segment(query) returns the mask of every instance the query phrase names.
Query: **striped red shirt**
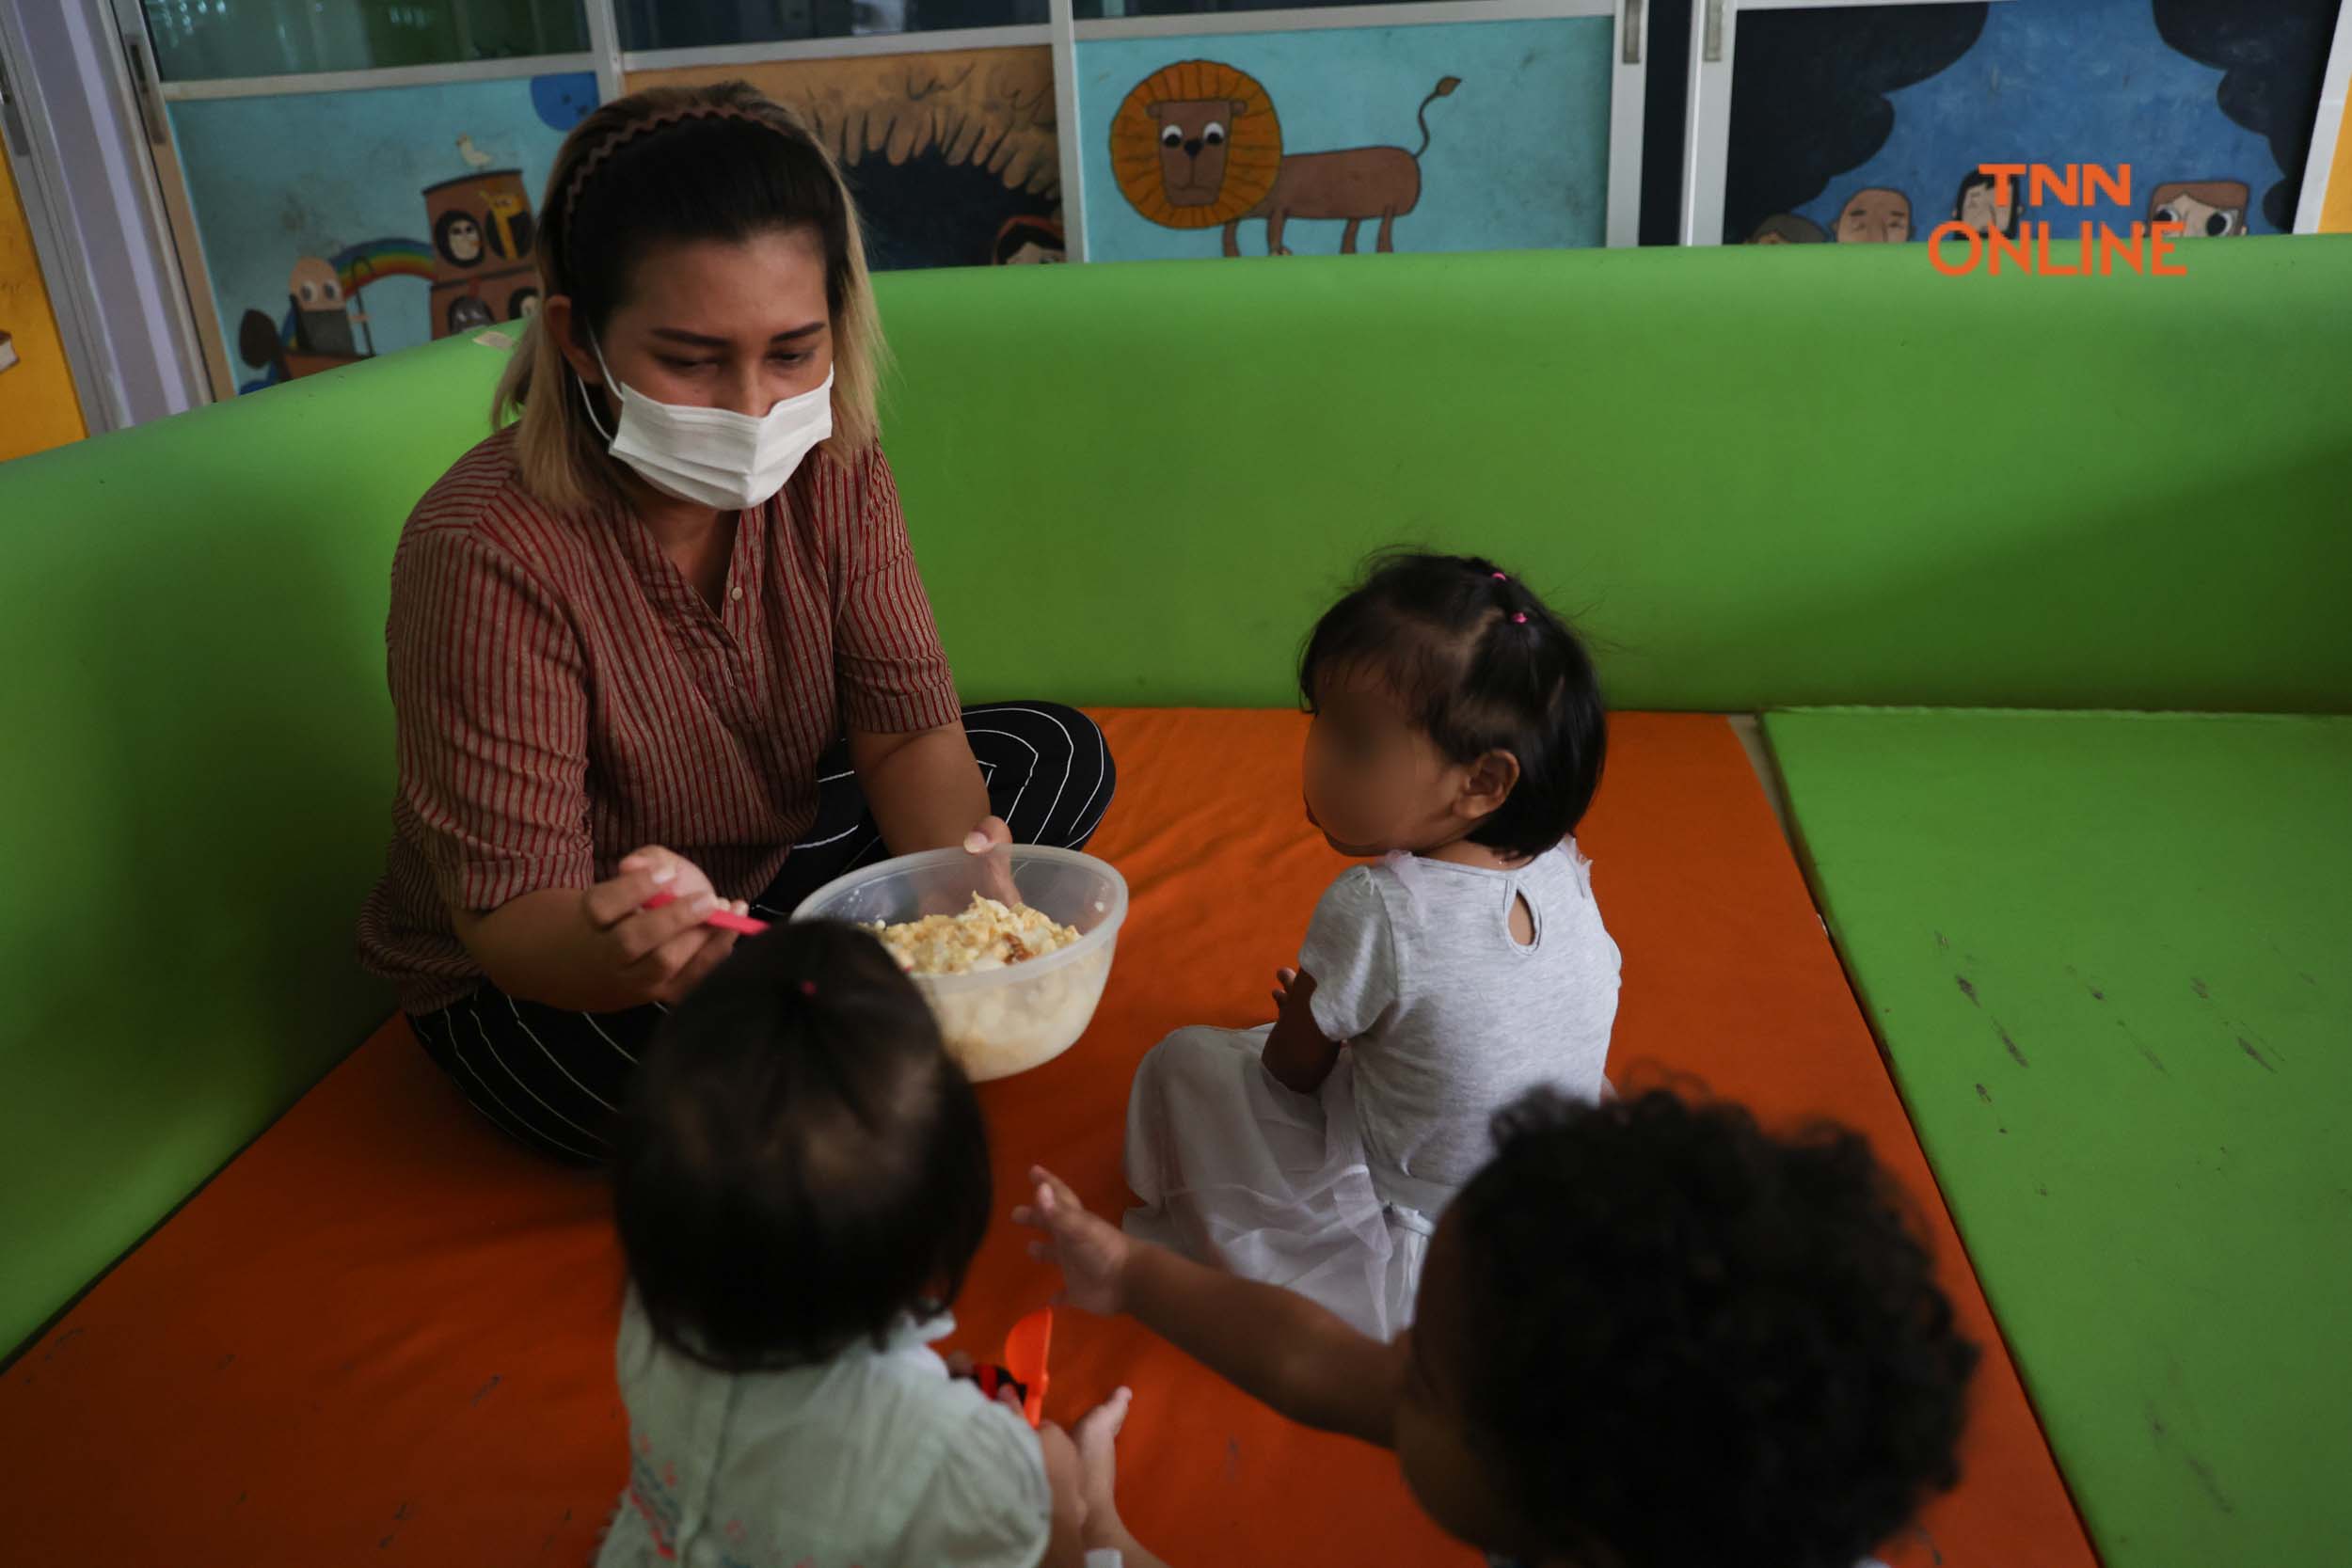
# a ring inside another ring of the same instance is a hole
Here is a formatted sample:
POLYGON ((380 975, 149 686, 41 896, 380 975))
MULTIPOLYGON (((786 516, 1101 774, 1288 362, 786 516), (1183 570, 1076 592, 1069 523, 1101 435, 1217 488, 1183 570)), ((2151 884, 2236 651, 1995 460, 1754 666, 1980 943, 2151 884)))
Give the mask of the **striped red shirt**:
POLYGON ((387 649, 397 736, 398 780, 389 866, 359 917, 360 954, 369 970, 396 981, 405 1009, 425 1013, 464 997, 483 974, 453 933, 449 908, 487 911, 526 893, 606 879, 625 854, 655 842, 701 865, 723 896, 748 898, 764 889, 815 817, 818 754, 846 728, 900 734, 956 722, 959 702, 907 535, 890 467, 879 450, 850 464, 813 452, 779 496, 739 525, 721 609, 714 610, 632 516, 616 508, 559 515, 523 491, 506 431, 475 447, 423 497, 405 526, 394 557, 387 649))

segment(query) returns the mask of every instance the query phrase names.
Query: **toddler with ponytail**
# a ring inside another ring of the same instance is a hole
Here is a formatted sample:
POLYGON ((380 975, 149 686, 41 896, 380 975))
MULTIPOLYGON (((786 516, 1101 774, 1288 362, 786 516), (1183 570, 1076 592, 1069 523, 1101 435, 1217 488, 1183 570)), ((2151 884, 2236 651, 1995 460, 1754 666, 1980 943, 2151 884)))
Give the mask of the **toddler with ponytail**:
POLYGON ((1620 966, 1573 835, 1598 785, 1606 736, 1602 701, 1590 657, 1571 628, 1518 578, 1486 559, 1407 553, 1388 558, 1319 620, 1300 659, 1299 690, 1311 720, 1304 754, 1305 812, 1337 851, 1373 863, 1344 872, 1321 899, 1295 965, 1276 972, 1277 1022, 1249 1031, 1187 1027, 1160 1043, 1142 1063, 1131 1095, 1125 1160, 1128 1182, 1142 1201, 1125 1219, 1130 1233, 1311 1297, 1366 1333, 1388 1338, 1406 1324, 1428 1240, 1444 1207, 1486 1159, 1491 1117, 1528 1091, 1545 1086, 1582 1101, 1600 1098, 1620 966))

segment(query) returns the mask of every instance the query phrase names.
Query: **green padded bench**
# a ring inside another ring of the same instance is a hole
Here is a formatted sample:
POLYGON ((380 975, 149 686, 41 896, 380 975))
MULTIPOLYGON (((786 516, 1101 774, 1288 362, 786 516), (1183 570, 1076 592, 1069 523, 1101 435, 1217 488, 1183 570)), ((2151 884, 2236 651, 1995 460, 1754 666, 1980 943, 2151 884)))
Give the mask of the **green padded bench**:
POLYGON ((2352 718, 1811 710, 1767 719, 1820 899, 2059 1461, 2108 1568, 2343 1561, 2347 1516, 2341 1469, 2352 1448, 2352 718))

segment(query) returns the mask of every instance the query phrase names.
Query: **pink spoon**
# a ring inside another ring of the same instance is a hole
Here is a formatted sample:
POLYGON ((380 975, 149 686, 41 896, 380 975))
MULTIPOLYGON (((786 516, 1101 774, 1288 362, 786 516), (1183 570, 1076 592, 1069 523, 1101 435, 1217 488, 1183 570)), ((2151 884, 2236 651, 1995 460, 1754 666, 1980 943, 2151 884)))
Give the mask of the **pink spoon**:
MULTIPOLYGON (((760 934, 770 929, 769 923, 748 915, 738 914, 728 908, 720 907, 705 916, 702 923, 714 927, 747 935, 760 934)), ((648 911, 660 910, 675 902, 676 897, 675 892, 664 889, 645 902, 643 908, 648 911)))

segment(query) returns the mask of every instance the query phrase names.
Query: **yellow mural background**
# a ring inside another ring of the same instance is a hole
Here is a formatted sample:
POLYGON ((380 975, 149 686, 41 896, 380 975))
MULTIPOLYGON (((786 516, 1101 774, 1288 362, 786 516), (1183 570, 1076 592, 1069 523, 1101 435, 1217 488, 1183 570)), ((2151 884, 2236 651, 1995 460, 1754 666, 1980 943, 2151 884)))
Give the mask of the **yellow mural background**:
POLYGON ((2319 231, 2328 233, 2352 233, 2352 94, 2347 96, 2326 187, 2318 227, 2319 231))
POLYGON ((46 288, 8 163, 0 157, 0 331, 9 334, 17 363, 0 372, 0 462, 80 439, 87 434, 46 288))

